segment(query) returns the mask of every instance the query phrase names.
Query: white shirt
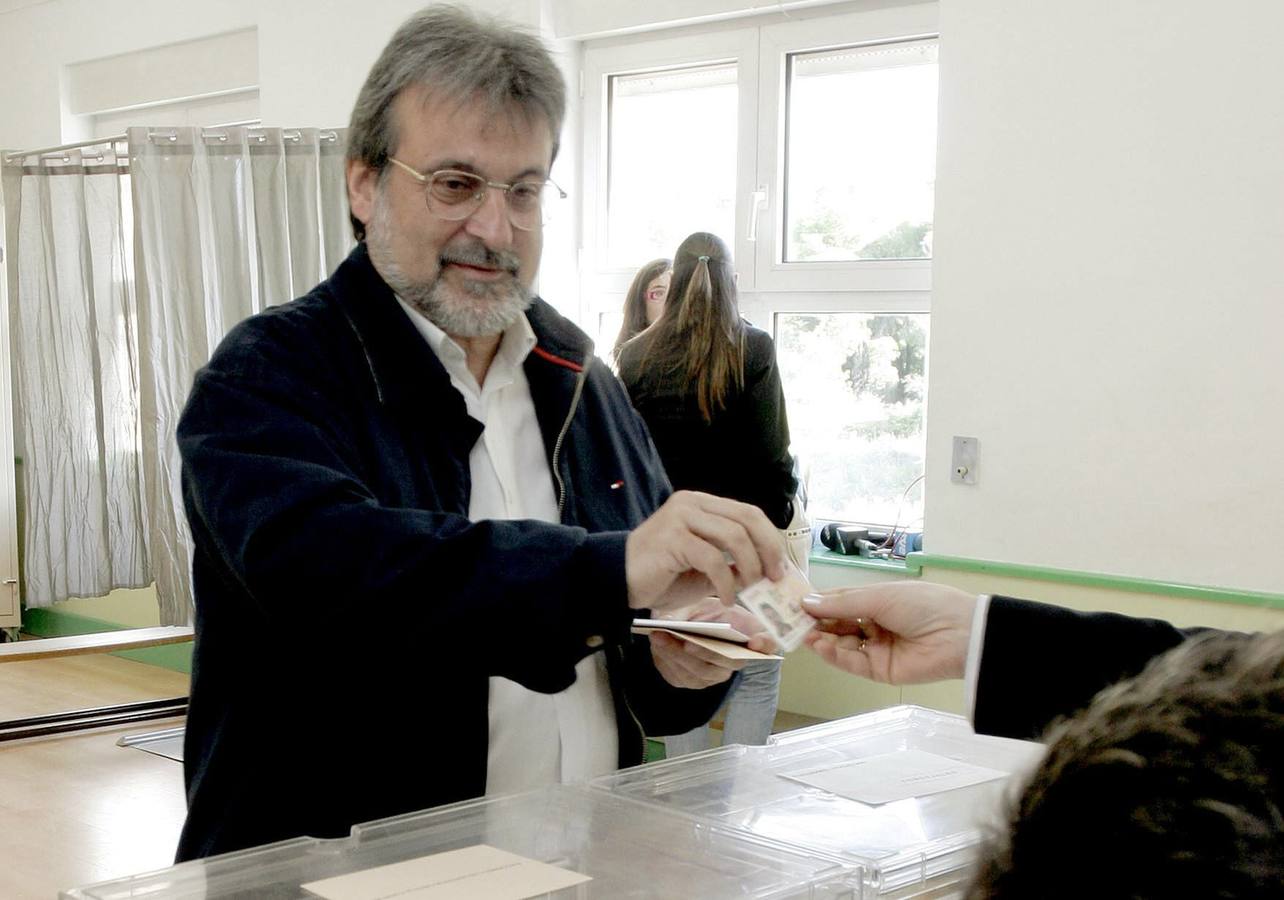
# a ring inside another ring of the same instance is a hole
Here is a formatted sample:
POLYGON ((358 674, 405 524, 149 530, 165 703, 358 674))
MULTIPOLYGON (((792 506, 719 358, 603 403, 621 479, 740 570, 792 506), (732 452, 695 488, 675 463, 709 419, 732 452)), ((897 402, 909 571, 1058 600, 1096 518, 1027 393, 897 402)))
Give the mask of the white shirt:
POLYGON ((980 665, 991 595, 978 595, 974 609, 973 620, 965 664, 964 683, 964 704, 969 720, 975 723, 975 707, 980 665))
MULTIPOLYGON (((399 302, 449 374, 451 382, 464 398, 469 415, 485 426, 470 454, 471 489, 469 519, 533 519, 560 522, 553 480, 523 364, 537 340, 525 316, 506 331, 482 386, 467 368, 465 351, 439 328, 399 298, 399 302)), ((551 695, 531 691, 514 681, 496 676, 490 678, 487 795, 516 792, 556 783, 581 780, 614 771, 618 764, 618 731, 603 653, 593 653, 576 664, 576 682, 564 691, 551 695)))

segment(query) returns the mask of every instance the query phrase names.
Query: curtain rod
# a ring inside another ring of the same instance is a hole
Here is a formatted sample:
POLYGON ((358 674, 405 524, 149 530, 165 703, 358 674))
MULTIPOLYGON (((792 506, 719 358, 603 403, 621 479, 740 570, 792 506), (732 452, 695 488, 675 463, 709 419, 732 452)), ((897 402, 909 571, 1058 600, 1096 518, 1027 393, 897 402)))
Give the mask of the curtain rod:
POLYGON ((127 141, 127 135, 122 135, 115 136, 72 143, 5 154, 3 162, 12 163, 28 156, 41 155, 99 145, 121 143, 127 141))
MULTIPOLYGON (((123 134, 109 137, 29 150, 8 153, 3 156, 4 163, 12 163, 29 156, 39 156, 76 149, 101 145, 123 143, 127 141, 127 135, 123 134)), ((154 131, 149 130, 148 139, 165 138, 171 140, 177 139, 177 132, 164 130, 154 131)), ((336 129, 320 129, 319 139, 326 142, 337 142, 338 136, 336 129)), ((218 137, 221 130, 223 139, 226 139, 226 131, 217 127, 200 129, 203 137, 218 137)), ((302 138, 298 129, 288 129, 283 132, 283 138, 295 143, 302 138)), ((265 130, 260 126, 248 126, 246 131, 261 132, 265 130)), ((259 135, 260 140, 266 139, 259 135)))

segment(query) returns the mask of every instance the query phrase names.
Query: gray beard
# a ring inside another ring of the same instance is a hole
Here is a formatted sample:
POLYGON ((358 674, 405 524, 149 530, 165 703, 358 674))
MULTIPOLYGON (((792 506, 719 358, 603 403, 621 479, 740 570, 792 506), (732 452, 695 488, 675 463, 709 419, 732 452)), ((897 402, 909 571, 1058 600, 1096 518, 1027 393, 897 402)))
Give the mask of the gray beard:
POLYGON ((408 277, 394 260, 389 245, 389 211, 381 191, 376 200, 374 214, 367 230, 366 242, 371 259, 376 269, 398 296, 450 336, 468 338, 502 334, 521 317, 533 300, 533 294, 516 278, 520 263, 514 253, 489 249, 479 241, 469 245, 443 249, 439 263, 441 267, 450 262, 497 267, 508 271, 512 277, 498 282, 467 282, 462 292, 445 283, 440 274, 428 281, 414 281, 408 277))

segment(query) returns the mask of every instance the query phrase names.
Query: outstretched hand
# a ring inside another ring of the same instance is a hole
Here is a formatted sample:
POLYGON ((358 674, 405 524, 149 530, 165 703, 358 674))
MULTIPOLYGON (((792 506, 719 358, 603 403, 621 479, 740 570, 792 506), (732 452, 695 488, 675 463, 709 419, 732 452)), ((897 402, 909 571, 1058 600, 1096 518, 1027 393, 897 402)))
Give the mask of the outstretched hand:
POLYGON ((805 642, 828 663, 861 677, 888 684, 909 684, 963 677, 977 598, 953 587, 917 581, 902 581, 826 592, 804 599, 804 608, 819 621, 805 642))
POLYGON ((678 491, 628 536, 625 552, 625 566, 630 608, 649 608, 659 611, 688 604, 715 593, 724 604, 733 604, 738 590, 765 577, 778 579, 784 576, 785 547, 779 532, 756 506, 698 492, 678 491))
MULTIPOLYGON (((660 632, 650 634, 652 654, 657 669, 667 681, 677 687, 700 688, 723 682, 747 664, 748 660, 732 660, 685 640, 660 632)), ((674 610, 669 613, 675 620, 725 622, 751 638, 746 646, 759 652, 773 654, 778 650, 776 643, 751 613, 737 606, 726 606, 717 598, 711 596, 692 606, 674 610)))

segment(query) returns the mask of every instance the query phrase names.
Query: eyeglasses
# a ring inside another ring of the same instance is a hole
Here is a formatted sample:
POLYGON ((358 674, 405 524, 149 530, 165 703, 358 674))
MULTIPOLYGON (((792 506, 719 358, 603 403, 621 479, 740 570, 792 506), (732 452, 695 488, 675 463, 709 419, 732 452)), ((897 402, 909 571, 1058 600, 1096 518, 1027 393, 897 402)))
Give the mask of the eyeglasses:
POLYGON ((428 173, 422 173, 390 155, 387 160, 405 171, 426 187, 425 196, 429 211, 439 218, 449 221, 463 220, 474 214, 483 204, 487 188, 493 188, 503 193, 509 221, 515 229, 533 231, 549 220, 552 209, 558 202, 567 198, 567 193, 551 180, 506 183, 490 181, 474 173, 450 169, 443 169, 428 173))

